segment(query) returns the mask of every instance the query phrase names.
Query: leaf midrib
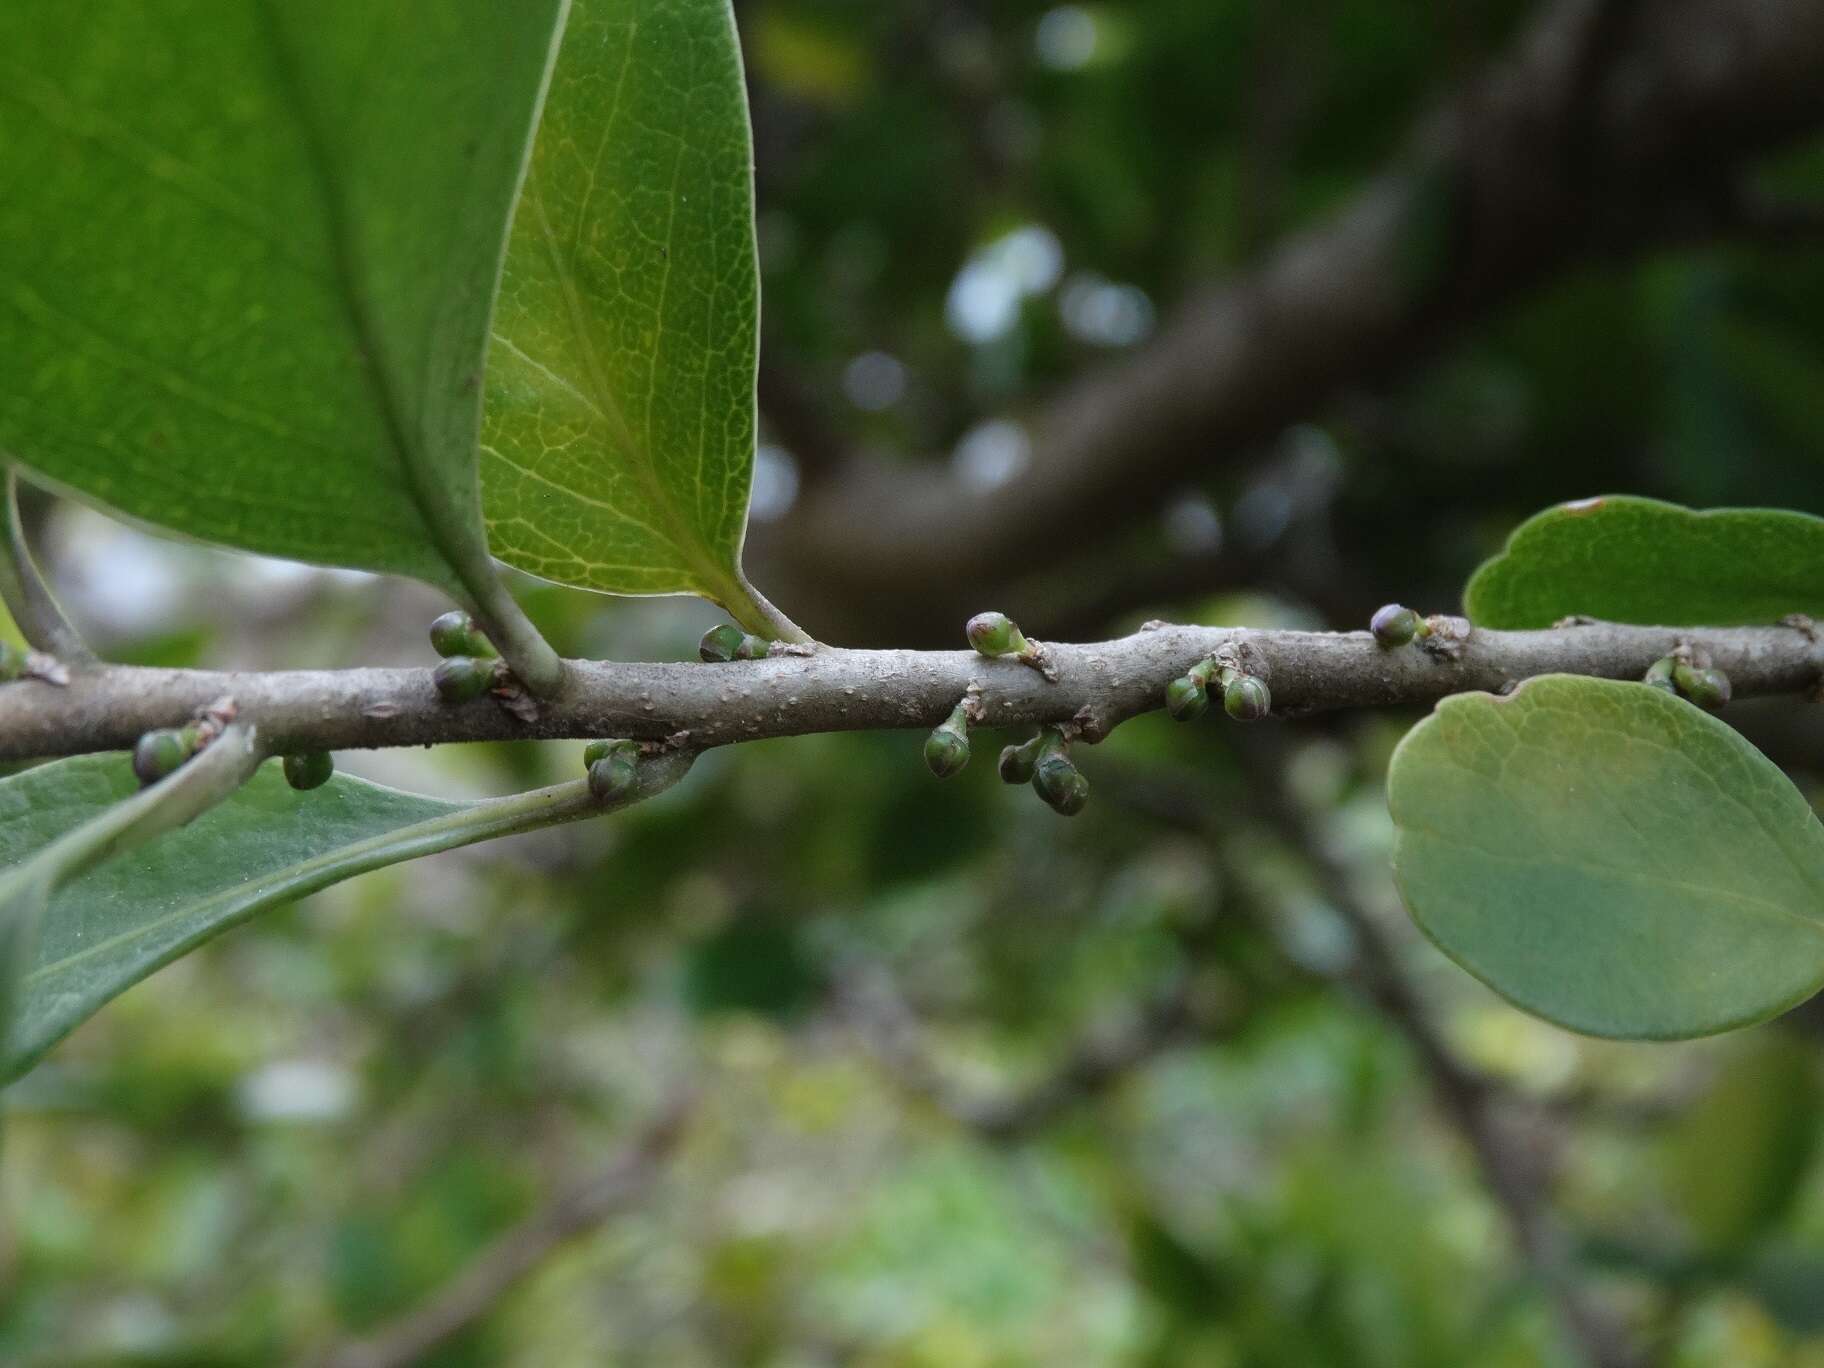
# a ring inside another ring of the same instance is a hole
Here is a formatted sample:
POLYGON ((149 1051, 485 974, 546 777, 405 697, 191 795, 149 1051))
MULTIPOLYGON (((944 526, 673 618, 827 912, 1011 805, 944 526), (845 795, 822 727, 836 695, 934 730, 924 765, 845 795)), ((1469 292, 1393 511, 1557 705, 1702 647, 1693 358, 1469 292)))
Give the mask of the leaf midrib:
MULTIPOLYGON (((588 313, 545 204, 540 177, 535 168, 523 192, 537 216, 540 235, 563 296, 571 332, 577 344, 594 399, 591 405, 621 440, 648 498, 662 511, 666 538, 677 556, 705 587, 739 602, 743 588, 700 551, 672 495, 658 479, 650 446, 637 440, 600 361, 588 313)), ((603 147, 618 115, 627 73, 632 66, 638 19, 630 20, 625 57, 604 124, 603 147)), ((676 167, 670 201, 675 215, 676 167)), ((591 165, 592 182, 599 174, 599 165, 591 165)), ((669 253, 671 230, 670 224, 665 235, 669 253)), ((669 279, 670 258, 668 254, 666 271, 669 279)), ((533 362, 542 370, 549 370, 541 363, 533 362)), ((655 327, 663 329, 662 317, 655 327)))
POLYGON ((331 166, 330 151, 273 8, 277 0, 260 0, 259 9, 274 68, 302 139, 311 176, 321 201, 332 265, 334 294, 356 344, 357 365, 405 477, 406 490, 431 542, 447 564, 438 568, 461 583, 460 567, 473 560, 473 549, 456 542, 456 530, 446 526, 426 485, 431 473, 424 466, 423 453, 410 441, 390 380, 378 362, 383 352, 378 335, 361 300, 357 251, 349 225, 347 208, 331 166))

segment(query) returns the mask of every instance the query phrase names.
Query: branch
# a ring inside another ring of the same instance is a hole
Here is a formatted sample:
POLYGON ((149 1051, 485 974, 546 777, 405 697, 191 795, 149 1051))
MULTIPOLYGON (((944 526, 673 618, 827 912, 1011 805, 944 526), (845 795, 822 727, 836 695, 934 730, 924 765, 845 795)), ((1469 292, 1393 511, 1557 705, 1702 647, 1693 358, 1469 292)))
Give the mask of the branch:
POLYGON ((212 700, 230 693, 273 753, 418 745, 483 740, 631 737, 695 749, 764 738, 822 732, 930 727, 942 721, 970 688, 980 691, 979 722, 987 725, 1070 724, 1093 743, 1129 717, 1161 707, 1166 683, 1209 655, 1227 649, 1269 684, 1280 717, 1339 708, 1431 703, 1456 691, 1502 691, 1527 678, 1552 672, 1638 680, 1651 663, 1683 642, 1708 651, 1741 696, 1804 693, 1824 678, 1824 639, 1794 627, 1687 629, 1591 624, 1524 633, 1471 629, 1459 619, 1438 619, 1443 647, 1382 649, 1367 632, 1309 633, 1158 624, 1122 639, 1086 645, 1046 644, 1055 680, 1009 659, 989 659, 969 651, 857 651, 821 647, 759 661, 718 664, 567 662, 563 687, 527 721, 489 698, 452 706, 438 698, 428 669, 393 669, 244 673, 106 666, 79 673, 63 688, 26 679, 0 687, 0 761, 128 748, 148 729, 178 725, 212 700))
POLYGON ((695 1101, 686 1095, 668 1104, 657 1118, 595 1176, 571 1188, 482 1250, 449 1282, 403 1316, 368 1336, 333 1349, 320 1360, 324 1368, 402 1368, 416 1362, 490 1312, 499 1300, 563 1244, 594 1229, 638 1199, 651 1186, 666 1160, 681 1141, 695 1101))
POLYGON ((1235 1002, 1213 1002, 1185 975, 1141 1005, 1132 1017, 1115 1028, 1093 1027, 1071 1046, 1043 1077, 1021 1089, 986 1096, 955 1085, 936 1063, 916 1014, 884 973, 863 971, 845 975, 836 988, 841 1016, 855 1028, 869 1054, 903 1092, 923 1099, 960 1125, 995 1143, 1012 1143, 1031 1137, 1076 1105, 1097 1098, 1158 1056, 1182 1044, 1223 1039, 1237 1031, 1245 1015, 1235 1002))
POLYGON ((1824 7, 1807 0, 1668 0, 1649 6, 1567 0, 1548 8, 1504 61, 1457 100, 1418 123, 1408 165, 1371 183, 1336 218, 1286 242, 1256 272, 1190 301, 1150 345, 1075 384, 1035 417, 1032 465, 988 500, 965 488, 943 464, 855 460, 757 538, 767 580, 790 600, 816 604, 845 628, 1068 560, 1155 507, 1163 491, 1221 468, 1351 386, 1376 382, 1421 358, 1522 293, 1595 254, 1642 252, 1689 234, 1686 205, 1742 171, 1745 163, 1824 123, 1824 7), (1416 281, 1411 263, 1428 224, 1443 221, 1444 250, 1426 254, 1428 278, 1416 281))

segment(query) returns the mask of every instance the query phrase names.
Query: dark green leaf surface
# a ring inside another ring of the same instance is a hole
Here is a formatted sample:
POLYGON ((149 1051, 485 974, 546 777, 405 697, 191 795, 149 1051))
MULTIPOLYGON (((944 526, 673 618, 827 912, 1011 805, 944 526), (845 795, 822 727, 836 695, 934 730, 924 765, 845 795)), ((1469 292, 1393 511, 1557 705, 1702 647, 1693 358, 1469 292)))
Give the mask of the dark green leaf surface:
POLYGON ((740 567, 754 451, 758 304, 750 138, 739 50, 728 0, 580 0, 572 12, 511 236, 490 351, 482 470, 492 544, 502 559, 543 578, 597 590, 630 594, 695 593, 722 604, 747 629, 776 635, 769 614, 744 581, 740 567))
POLYGON ((1551 1021, 1597 1036, 1677 1039, 1713 1033, 1766 1018, 1808 997, 1824 982, 1824 829, 1792 782, 1732 729, 1684 701, 1643 685, 1548 675, 1503 698, 1477 693, 1448 698, 1401 742, 1389 774, 1389 800, 1397 830, 1394 872, 1414 919, 1447 954, 1515 1003, 1551 1021))
POLYGON ((262 553, 420 576, 487 602, 494 593, 477 493, 476 441, 487 324, 507 224, 562 9, 560 0, 387 0, 264 0, 102 0, 77 6, 25 0, 0 7, 0 134, 8 170, 0 204, 0 447, 66 488, 146 523, 262 553))
MULTIPOLYGON (((229 800, 157 841, 94 868, 52 894, 24 979, 3 1075, 19 1073, 79 1022, 149 973, 253 914, 363 872, 452 847, 609 810, 589 797, 582 781, 483 803, 452 803, 405 793, 340 774, 309 793, 290 789, 276 763, 270 763, 229 800)), ((65 833, 132 795, 137 787, 124 757, 85 756, 48 764, 0 782, 0 867, 13 869, 65 833)), ((644 766, 635 801, 665 788, 688 768, 688 758, 674 755, 644 766)))
POLYGON ((1465 590, 1466 613, 1478 625, 1506 629, 1545 629, 1563 617, 1580 614, 1607 621, 1656 625, 1739 625, 1771 623, 1790 613, 1824 614, 1824 519, 1784 510, 1742 509, 1692 510, 1651 499, 1609 496, 1559 505, 1526 521, 1512 534, 1504 551, 1478 569, 1465 590))

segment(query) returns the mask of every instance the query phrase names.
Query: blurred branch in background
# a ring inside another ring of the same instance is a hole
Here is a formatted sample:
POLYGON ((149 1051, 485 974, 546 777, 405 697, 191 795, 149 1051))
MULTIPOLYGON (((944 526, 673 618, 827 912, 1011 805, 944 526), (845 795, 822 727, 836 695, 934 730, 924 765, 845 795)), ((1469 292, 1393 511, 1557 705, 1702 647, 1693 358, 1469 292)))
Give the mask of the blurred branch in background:
POLYGON ((1032 463, 988 497, 970 493, 944 465, 891 463, 858 454, 756 539, 757 576, 786 601, 816 605, 809 626, 820 637, 859 643, 927 641, 995 584, 1082 556, 1156 508, 1175 484, 1216 471, 1294 420, 1317 413, 1346 386, 1381 382, 1546 278, 1602 254, 1639 253, 1688 237, 1691 214, 1758 157, 1816 129, 1824 115, 1824 12, 1803 0, 1761 0, 1755 6, 1688 0, 1645 8, 1570 0, 1548 8, 1508 55, 1460 97, 1421 121, 1405 166, 1372 183, 1329 223, 1290 239, 1253 274, 1185 304, 1154 343, 1066 387, 1033 421, 1032 463))
MULTIPOLYGON (((1545 1146, 1524 1133, 1499 1084, 1464 1064, 1439 1032, 1400 964, 1396 945, 1354 890, 1354 873, 1336 858, 1284 785, 1287 751, 1277 738, 1245 740, 1235 747, 1243 765, 1250 815, 1292 848, 1310 870, 1324 898, 1348 926, 1355 947, 1337 977, 1364 997, 1411 1050, 1443 1115, 1467 1147, 1485 1184, 1505 1217, 1532 1277, 1556 1306, 1577 1358, 1591 1368, 1643 1368, 1649 1361, 1611 1312, 1583 1284, 1567 1237, 1551 1208, 1545 1146)), ((836 1010, 894 1084, 989 1143, 1030 1141, 1076 1106, 1098 1098, 1176 1047, 1220 1044, 1239 1033, 1251 1014, 1233 983, 1219 993, 1201 971, 1182 974, 1135 1008, 1118 1029, 1090 1029, 1032 1084, 993 1095, 962 1086, 949 1076, 918 1015, 889 974, 876 965, 851 965, 836 978, 836 1010)), ((1199 789, 1171 784, 1160 776, 1127 775, 1110 784, 1117 802, 1139 804, 1147 814, 1216 841, 1232 833, 1233 819, 1212 809, 1199 789)), ((1187 944, 1193 964, 1206 957, 1187 944)), ((1546 1119, 1535 1106, 1532 1121, 1546 1119)))
POLYGON ((1220 1000, 1209 987, 1188 976, 1175 981, 1151 999, 1137 1004, 1121 1021, 1090 1029, 1039 1079, 1021 1088, 991 1095, 980 1094, 949 1079, 925 1039, 922 1023, 890 977, 877 967, 855 966, 838 978, 835 993, 837 1010, 875 1061, 905 1093, 923 1100, 964 1128, 992 1143, 1012 1143, 1031 1138, 1073 1107, 1093 1101, 1166 1051, 1189 1044, 1222 1040, 1237 1031, 1247 1015, 1238 1002, 1220 1000))
POLYGON ((682 1091, 666 1102, 625 1148, 593 1176, 569 1184, 532 1215, 497 1238, 472 1259, 455 1278, 398 1319, 353 1342, 330 1349, 320 1360, 322 1368, 408 1368, 490 1313, 498 1302, 564 1244, 591 1232, 644 1197, 658 1179, 667 1160, 684 1138, 698 1099, 682 1091))
POLYGON ((1440 1032, 1400 964, 1397 949, 1376 916, 1356 894, 1352 872, 1333 855, 1324 836, 1285 786, 1286 750, 1277 737, 1255 745, 1242 738, 1237 750, 1256 813, 1303 857, 1325 899, 1351 930, 1355 952, 1347 976, 1405 1041, 1428 1078, 1439 1108, 1470 1148, 1484 1183, 1506 1215, 1516 1243, 1538 1282, 1556 1304, 1566 1329, 1589 1368, 1644 1368, 1647 1360, 1609 1309, 1590 1293, 1574 1263, 1571 1244, 1550 1206, 1550 1174, 1542 1169, 1540 1147, 1521 1138, 1491 1081, 1464 1066, 1440 1032))

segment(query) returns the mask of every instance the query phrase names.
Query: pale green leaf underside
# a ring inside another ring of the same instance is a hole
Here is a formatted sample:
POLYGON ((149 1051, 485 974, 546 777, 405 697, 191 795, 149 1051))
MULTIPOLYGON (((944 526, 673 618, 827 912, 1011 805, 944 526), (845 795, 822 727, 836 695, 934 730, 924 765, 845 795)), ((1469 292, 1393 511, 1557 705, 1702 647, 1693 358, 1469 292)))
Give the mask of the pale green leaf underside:
POLYGON ((476 593, 488 567, 474 461, 487 324, 505 231, 562 9, 561 0, 311 0, 12 1, 0 7, 0 264, 0 448, 62 486, 138 520, 234 547, 316 562, 406 573, 476 593))
POLYGON ((491 541, 497 556, 536 576, 597 590, 631 594, 694 593, 716 600, 757 629, 740 566, 754 450, 758 283, 753 227, 752 156, 739 51, 728 0, 578 0, 571 14, 512 230, 489 358, 482 473, 491 541))
POLYGON ((1679 1038, 1713 1033, 1769 1017, 1813 994, 1824 981, 1824 829, 1792 782, 1732 729, 1682 700, 1644 685, 1551 675, 1528 683, 1507 698, 1475 693, 1448 698, 1401 742, 1389 773, 1389 801, 1396 828, 1395 877, 1415 921, 1452 958, 1519 1006, 1576 1031, 1621 1038, 1679 1038))
MULTIPOLYGON (((453 804, 337 774, 325 787, 302 793, 290 789, 275 761, 264 765, 237 793, 184 827, 95 867, 54 892, 35 938, 0 1079, 19 1073, 67 1032, 119 993, 189 950, 257 913, 361 873, 450 848, 610 811, 579 781, 502 799, 453 804)), ((109 810, 137 789, 127 760, 120 756, 86 756, 55 762, 0 781, 0 869, 13 869, 61 835, 109 810)), ((664 790, 689 768, 688 754, 659 756, 643 764, 638 788, 620 806, 664 790)))
POLYGON ((1503 629, 1544 629, 1564 617, 1580 614, 1607 621, 1660 625, 1733 625, 1772 623, 1793 612, 1824 616, 1824 519, 1785 510, 1735 509, 1696 511, 1660 501, 1628 496, 1611 496, 1560 505, 1534 516, 1515 530, 1503 552, 1479 568, 1465 590, 1465 610, 1476 624, 1503 629))

